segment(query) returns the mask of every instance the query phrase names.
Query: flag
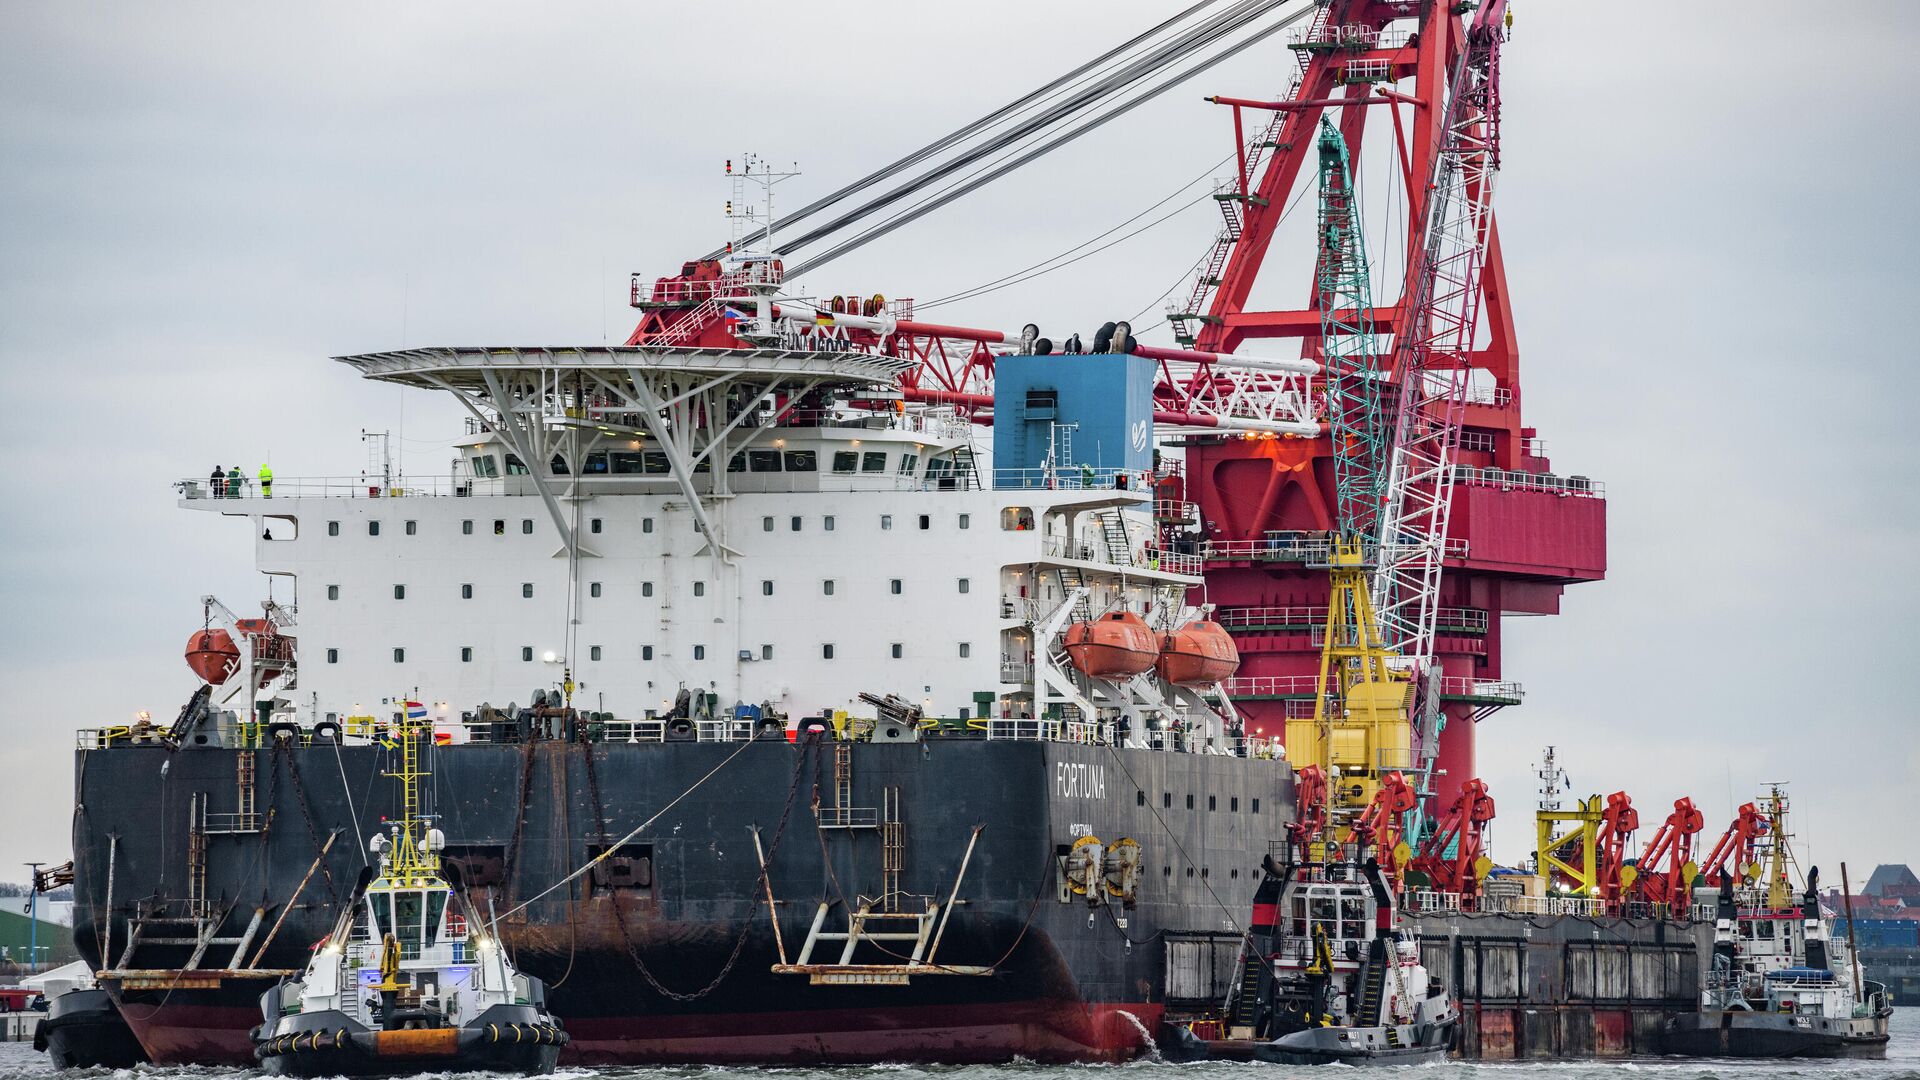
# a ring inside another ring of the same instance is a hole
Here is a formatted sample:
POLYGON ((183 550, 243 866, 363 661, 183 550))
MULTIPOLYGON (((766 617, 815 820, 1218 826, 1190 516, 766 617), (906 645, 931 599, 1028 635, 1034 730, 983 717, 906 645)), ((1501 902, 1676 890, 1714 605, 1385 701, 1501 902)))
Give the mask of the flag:
POLYGON ((406 701, 404 704, 407 717, 412 720, 424 719, 427 715, 427 707, 422 703, 414 701, 406 701))

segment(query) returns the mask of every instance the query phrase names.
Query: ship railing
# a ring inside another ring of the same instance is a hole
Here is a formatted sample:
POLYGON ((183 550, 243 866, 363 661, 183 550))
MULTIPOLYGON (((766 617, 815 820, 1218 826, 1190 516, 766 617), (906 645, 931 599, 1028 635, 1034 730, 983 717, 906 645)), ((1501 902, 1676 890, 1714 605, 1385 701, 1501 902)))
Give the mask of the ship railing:
POLYGON ((1150 471, 1070 466, 1055 468, 1000 468, 992 470, 993 483, 996 490, 1115 490, 1136 492, 1146 496, 1151 493, 1157 475, 1150 471))
POLYGON ((1479 468, 1464 465, 1455 467, 1455 481, 1459 483, 1482 487, 1497 487, 1504 491, 1517 490, 1548 493, 1566 497, 1587 497, 1604 499, 1606 495, 1605 483, 1580 475, 1568 476, 1500 469, 1496 467, 1479 468))
POLYGON ((1402 911, 1411 914, 1457 912, 1461 910, 1461 896, 1460 892, 1425 889, 1416 889, 1403 892, 1400 905, 1402 911))
POLYGON ((141 722, 131 725, 113 725, 95 728, 84 728, 76 730, 76 749, 95 750, 136 745, 157 744, 162 742, 165 727, 147 722, 141 722))
POLYGON ((1000 682, 1011 684, 1027 684, 1033 682, 1034 672, 1034 664, 1029 661, 1002 659, 1000 667, 1000 682))
POLYGON ((191 478, 175 481, 173 485, 185 500, 220 499, 325 498, 438 497, 471 494, 471 482, 449 476, 423 479, 410 478, 385 481, 378 477, 353 476, 321 477, 277 477, 266 486, 253 477, 242 478, 236 486, 233 481, 221 481, 217 493, 211 477, 191 478))
POLYGON ((1521 684, 1515 681, 1491 680, 1479 680, 1457 676, 1447 676, 1440 680, 1441 696, 1485 700, 1519 701, 1524 699, 1524 690, 1521 684))
POLYGON ((1107 742, 1107 725, 1103 723, 1039 718, 998 718, 985 721, 986 737, 990 740, 1009 740, 1103 744, 1107 742))
POLYGON ((1320 682, 1318 674, 1299 674, 1272 676, 1240 676, 1229 679, 1220 684, 1223 691, 1230 697, 1257 696, 1269 697, 1284 696, 1313 696, 1319 692, 1320 682))

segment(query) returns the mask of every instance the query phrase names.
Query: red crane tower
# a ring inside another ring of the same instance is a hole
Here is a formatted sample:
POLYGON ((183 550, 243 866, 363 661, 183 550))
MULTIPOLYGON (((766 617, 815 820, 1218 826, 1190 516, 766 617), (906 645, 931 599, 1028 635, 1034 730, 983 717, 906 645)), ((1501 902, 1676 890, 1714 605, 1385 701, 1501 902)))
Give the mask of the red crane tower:
MULTIPOLYGON (((1271 354, 1275 339, 1299 339, 1303 357, 1319 356, 1322 320, 1313 303, 1291 310, 1252 310, 1248 300, 1315 147, 1312 133, 1322 114, 1332 115, 1357 160, 1369 121, 1391 123, 1392 169, 1407 198, 1409 227, 1401 237, 1409 274, 1438 248, 1437 285, 1405 280, 1398 299, 1376 297, 1371 319, 1398 343, 1386 363, 1397 382, 1411 358, 1424 361, 1427 376, 1414 385, 1446 422, 1429 425, 1429 466, 1446 479, 1423 490, 1441 505, 1424 520, 1440 528, 1442 578, 1427 613, 1432 655, 1443 676, 1432 685, 1448 723, 1438 739, 1437 770, 1457 781, 1475 775, 1472 722, 1521 699, 1520 687, 1501 676, 1501 615, 1557 613, 1564 586, 1604 576, 1605 506, 1600 487, 1583 477, 1554 474, 1542 443, 1520 417, 1519 349, 1497 227, 1489 210, 1477 228, 1478 245, 1445 245, 1428 212, 1437 155, 1452 130, 1474 141, 1466 205, 1485 204, 1499 157, 1497 49, 1487 71, 1470 64, 1477 43, 1504 32, 1504 1, 1488 0, 1464 20, 1452 5, 1332 0, 1291 43, 1302 65, 1289 93, 1279 101, 1210 98, 1231 110, 1238 139, 1253 115, 1269 119, 1242 148, 1235 177, 1216 194, 1225 223, 1184 311, 1174 313, 1183 339, 1202 351, 1229 353, 1251 342, 1271 354), (1466 109, 1448 112, 1456 87, 1469 91, 1466 109), (1406 355, 1415 342, 1426 342, 1423 358, 1406 355)), ((1208 591, 1220 622, 1235 634, 1244 663, 1229 691, 1254 734, 1280 733, 1288 716, 1312 714, 1318 647, 1313 635, 1327 604, 1327 575, 1307 564, 1334 524, 1333 450, 1326 438, 1198 435, 1187 440, 1185 497, 1199 506, 1206 532, 1208 591)))

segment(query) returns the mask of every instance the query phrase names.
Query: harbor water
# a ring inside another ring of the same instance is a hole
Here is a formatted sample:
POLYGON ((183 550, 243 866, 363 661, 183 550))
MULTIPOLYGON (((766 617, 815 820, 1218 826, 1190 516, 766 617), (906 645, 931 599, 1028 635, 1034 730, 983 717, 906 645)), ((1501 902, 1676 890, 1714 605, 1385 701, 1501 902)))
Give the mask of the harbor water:
MULTIPOLYGON (((1755 1080, 1920 1080, 1920 1009, 1902 1007, 1893 1014, 1889 1051, 1885 1060, 1833 1060, 1744 1061, 1704 1059, 1645 1058, 1563 1062, 1478 1063, 1455 1062, 1395 1068, 1391 1072, 1417 1071, 1423 1080, 1509 1080, 1537 1076, 1551 1080, 1622 1080, 1620 1073, 1634 1074, 1642 1080, 1728 1080, 1751 1077, 1755 1080)), ((1346 1067, 1326 1066, 1317 1069, 1242 1063, 1202 1063, 1178 1065, 1142 1060, 1125 1066, 1041 1066, 1033 1065, 928 1067, 882 1066, 823 1069, 760 1069, 719 1067, 560 1069, 557 1080, 850 1080, 1028 1080, 1060 1076, 1094 1079, 1107 1072, 1129 1080, 1292 1080, 1303 1075, 1346 1075, 1346 1067)), ((77 1070, 60 1074, 28 1043, 0 1043, 0 1080, 49 1080, 57 1075, 79 1080, 244 1080, 266 1075, 256 1070, 192 1067, 144 1067, 134 1070, 77 1070)))

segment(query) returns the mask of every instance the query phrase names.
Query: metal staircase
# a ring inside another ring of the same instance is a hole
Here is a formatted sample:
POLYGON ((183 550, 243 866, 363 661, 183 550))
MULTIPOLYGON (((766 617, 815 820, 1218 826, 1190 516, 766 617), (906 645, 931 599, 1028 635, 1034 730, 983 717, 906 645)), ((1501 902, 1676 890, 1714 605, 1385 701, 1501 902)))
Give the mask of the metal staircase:
POLYGON ((1131 538, 1125 523, 1118 512, 1109 512, 1096 514, 1110 561, 1117 565, 1126 566, 1133 565, 1131 538))

